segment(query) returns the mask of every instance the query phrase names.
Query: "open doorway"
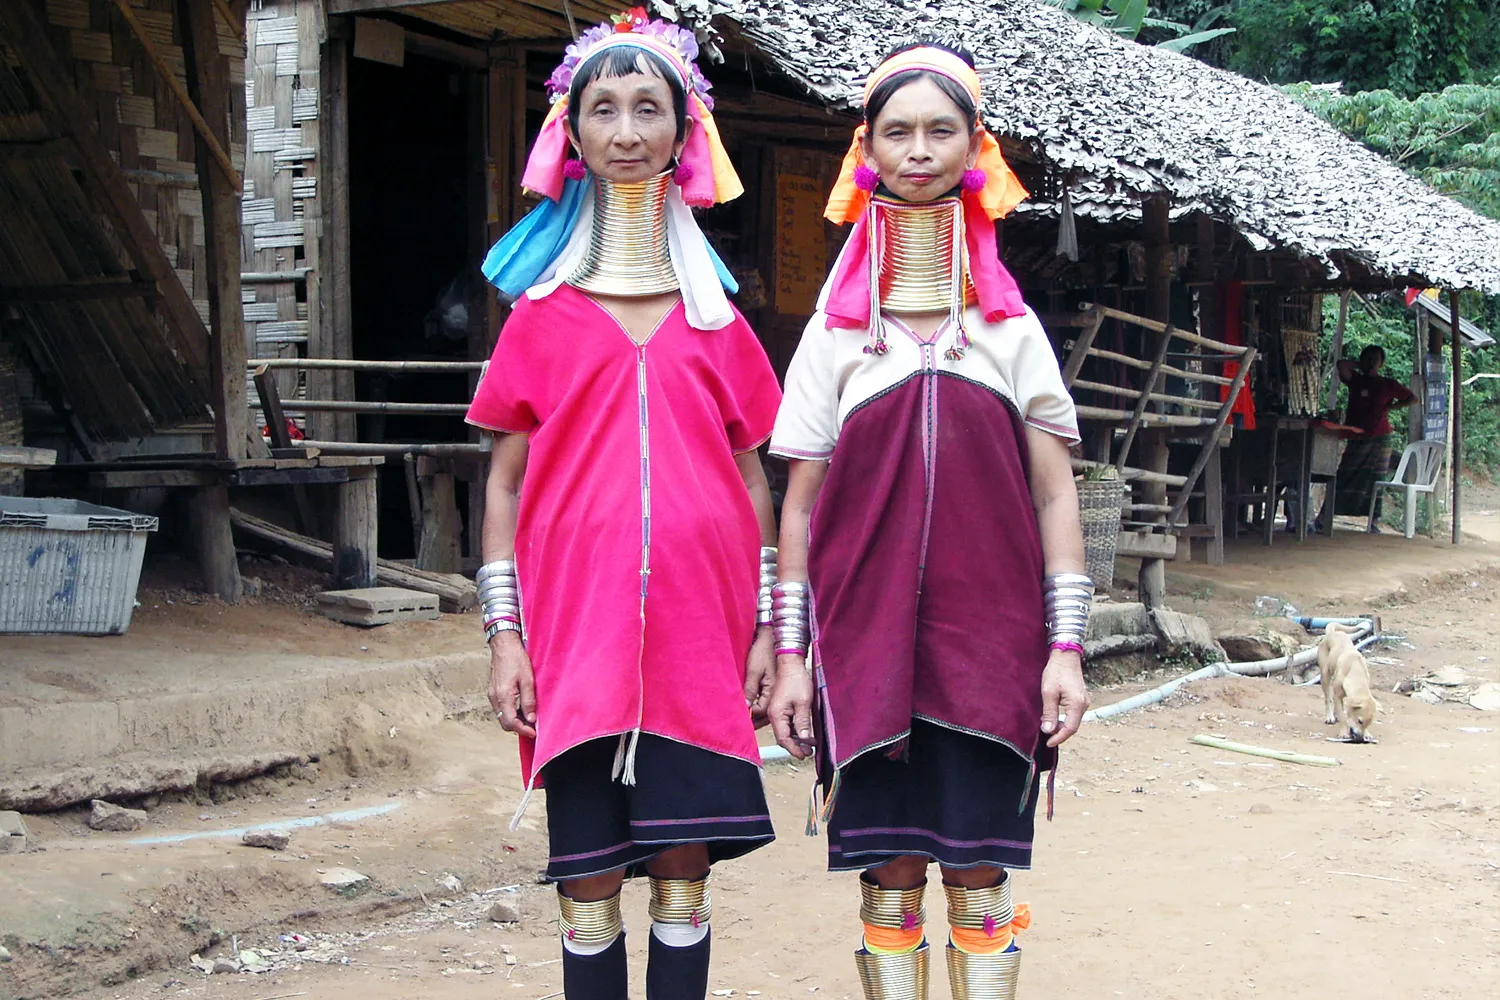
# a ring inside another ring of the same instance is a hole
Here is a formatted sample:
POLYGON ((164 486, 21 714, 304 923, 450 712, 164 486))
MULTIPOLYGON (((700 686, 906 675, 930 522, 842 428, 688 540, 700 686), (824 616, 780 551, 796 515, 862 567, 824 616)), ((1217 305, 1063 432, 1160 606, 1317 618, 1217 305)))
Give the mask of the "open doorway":
MULTIPOLYGON (((471 229, 484 224, 482 209, 469 204, 472 187, 469 128, 482 119, 470 105, 476 92, 464 67, 408 52, 402 68, 355 58, 349 64, 350 291, 354 358, 385 361, 462 361, 468 358, 468 304, 472 286, 471 229)), ((468 402, 468 376, 462 372, 359 372, 355 383, 359 400, 454 404, 468 402)), ((460 414, 361 413, 357 440, 372 442, 459 442, 469 436, 460 414)), ((416 550, 404 463, 397 457, 386 464, 381 475, 379 552, 387 558, 411 558, 416 550)))

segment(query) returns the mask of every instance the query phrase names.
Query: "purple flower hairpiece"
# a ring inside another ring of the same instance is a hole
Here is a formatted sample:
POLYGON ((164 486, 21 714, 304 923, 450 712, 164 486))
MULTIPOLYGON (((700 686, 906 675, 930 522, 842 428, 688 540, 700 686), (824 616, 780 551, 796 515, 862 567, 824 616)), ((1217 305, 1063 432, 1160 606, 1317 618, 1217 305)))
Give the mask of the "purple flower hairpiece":
POLYGON ((666 21, 646 18, 644 9, 637 7, 613 17, 611 22, 596 25, 582 33, 565 51, 564 58, 547 80, 546 87, 550 102, 554 103, 567 95, 579 65, 587 59, 602 42, 619 34, 636 34, 652 37, 677 55, 688 79, 689 87, 711 112, 714 104, 709 93, 711 86, 696 65, 700 47, 692 31, 666 21))

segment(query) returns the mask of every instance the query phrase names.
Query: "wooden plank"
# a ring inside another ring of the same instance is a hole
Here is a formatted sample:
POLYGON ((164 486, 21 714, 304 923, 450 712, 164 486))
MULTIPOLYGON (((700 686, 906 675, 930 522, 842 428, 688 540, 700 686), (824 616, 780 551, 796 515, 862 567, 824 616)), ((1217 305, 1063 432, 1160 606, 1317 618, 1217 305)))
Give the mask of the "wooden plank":
POLYGON ((1097 310, 1091 310, 1092 315, 1090 321, 1083 325, 1063 372, 1064 385, 1071 389, 1091 349, 1098 332, 1102 325, 1103 314, 1097 310))
POLYGON ((1232 354, 1244 349, 1242 345, 1234 345, 1202 336, 1179 328, 1169 326, 1169 324, 1108 307, 1084 302, 1080 308, 1097 308, 1102 309, 1106 317, 1118 319, 1161 333, 1170 329, 1172 337, 1185 340, 1221 353, 1232 354))
MULTIPOLYGON (((380 583, 432 593, 439 597, 441 610, 450 613, 461 613, 474 607, 476 600, 475 586, 471 580, 457 575, 444 575, 425 572, 387 560, 377 560, 377 575, 380 583)), ((333 547, 327 543, 298 534, 237 510, 230 510, 233 527, 248 535, 280 546, 326 565, 333 563, 333 547)))
MULTIPOLYGON (((1210 427, 1215 423, 1212 417, 1195 417, 1145 412, 1138 415, 1127 410, 1087 405, 1078 405, 1075 410, 1079 419, 1131 424, 1137 428, 1157 428, 1166 427, 1195 428, 1210 427)), ((1122 463, 1128 450, 1123 447, 1116 463, 1122 463)), ((1127 436, 1127 443, 1133 440, 1133 436, 1127 436)))
MULTIPOLYGON (((357 479, 366 478, 364 470, 357 467, 342 467, 317 465, 307 468, 293 468, 241 469, 231 474, 230 485, 250 487, 259 486, 294 486, 343 484, 357 479)), ((306 511, 299 511, 299 516, 305 516, 306 511)))
POLYGON ((254 370, 252 376, 273 448, 291 448, 292 444, 274 378, 264 365, 254 370))
MULTIPOLYGON (((163 57, 128 0, 114 0, 116 8, 129 26, 152 63, 185 112, 199 138, 222 170, 236 193, 243 191, 243 183, 228 154, 183 84, 163 57)), ((217 63, 219 59, 216 31, 210 47, 201 53, 210 62, 217 63)), ((227 80, 224 80, 225 89, 215 95, 221 107, 227 94, 227 80)))
POLYGON ((1160 559, 1176 559, 1177 535, 1152 532, 1122 530, 1117 537, 1116 554, 1120 556, 1160 559))
MULTIPOLYGON (((1069 388, 1079 388, 1138 400, 1142 394, 1137 390, 1126 387, 1109 385, 1088 380, 1076 379, 1069 388)), ((1210 401, 1161 393, 1153 393, 1149 396, 1151 401, 1192 408, 1217 410, 1220 404, 1218 401, 1210 401)))
POLYGON ((5 445, 0 445, 0 467, 35 469, 55 466, 57 454, 55 450, 46 448, 5 445))
POLYGON ((417 568, 429 571, 451 573, 459 570, 461 560, 460 545, 461 527, 455 487, 455 476, 451 473, 438 473, 420 477, 422 499, 421 508, 421 527, 416 562, 417 568))
POLYGON ((37 140, 12 140, 0 141, 0 160, 17 160, 38 159, 67 156, 72 148, 71 143, 64 138, 53 137, 37 140))

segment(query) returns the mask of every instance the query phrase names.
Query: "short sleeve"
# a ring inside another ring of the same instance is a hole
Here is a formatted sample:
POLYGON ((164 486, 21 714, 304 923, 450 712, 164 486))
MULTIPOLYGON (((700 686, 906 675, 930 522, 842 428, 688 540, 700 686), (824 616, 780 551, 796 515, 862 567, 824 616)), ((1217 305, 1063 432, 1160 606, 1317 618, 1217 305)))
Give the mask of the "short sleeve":
POLYGON ((529 433, 537 427, 543 376, 536 353, 528 349, 531 334, 533 305, 522 297, 504 325, 465 417, 467 423, 496 433, 529 433))
POLYGON ((823 314, 817 313, 808 323, 787 372, 784 394, 771 439, 770 454, 789 459, 821 460, 831 456, 838 438, 838 386, 835 371, 835 335, 827 328, 823 314))
POLYGON ((1025 315, 1009 322, 1020 324, 1021 339, 1016 359, 1014 378, 1017 394, 1017 406, 1027 424, 1062 438, 1071 443, 1080 441, 1075 404, 1064 384, 1058 361, 1046 332, 1033 312, 1028 309, 1025 315))
POLYGON ((732 451, 738 454, 755 450, 770 437, 781 395, 776 376, 762 345, 744 318, 737 314, 734 322, 710 335, 724 338, 720 375, 721 383, 727 390, 719 394, 718 404, 732 451))

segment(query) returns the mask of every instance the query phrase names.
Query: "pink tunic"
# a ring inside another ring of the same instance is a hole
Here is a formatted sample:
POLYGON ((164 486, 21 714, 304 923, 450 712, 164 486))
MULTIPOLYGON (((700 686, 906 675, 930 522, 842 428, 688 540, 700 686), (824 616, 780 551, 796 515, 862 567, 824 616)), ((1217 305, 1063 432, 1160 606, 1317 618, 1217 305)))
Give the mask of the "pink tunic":
POLYGON ((542 299, 519 298, 504 328, 466 420, 491 431, 530 434, 530 452, 521 493, 516 548, 527 640, 537 686, 537 740, 521 739, 522 778, 532 788, 534 775, 557 755, 588 740, 639 730, 759 764, 759 752, 743 695, 745 663, 753 638, 760 530, 735 457, 769 438, 781 395, 763 348, 742 316, 716 332, 691 328, 679 302, 640 346, 603 307, 567 284, 542 299))

